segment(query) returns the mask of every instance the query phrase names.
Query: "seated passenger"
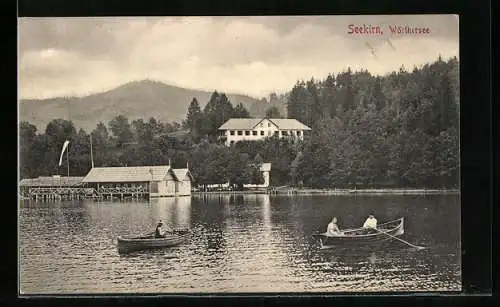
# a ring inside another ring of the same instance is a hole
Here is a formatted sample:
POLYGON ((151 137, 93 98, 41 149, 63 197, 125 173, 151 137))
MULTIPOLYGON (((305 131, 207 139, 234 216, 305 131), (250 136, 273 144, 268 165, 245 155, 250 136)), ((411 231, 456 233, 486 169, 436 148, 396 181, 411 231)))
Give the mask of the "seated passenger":
POLYGON ((337 224, 337 218, 335 217, 334 216, 329 224, 328 223, 327 230, 327 235, 332 236, 342 235, 341 234, 341 232, 337 224))
POLYGON ((369 215, 369 216, 363 225, 363 227, 367 233, 373 233, 377 232, 377 221, 374 217, 373 215, 369 215))

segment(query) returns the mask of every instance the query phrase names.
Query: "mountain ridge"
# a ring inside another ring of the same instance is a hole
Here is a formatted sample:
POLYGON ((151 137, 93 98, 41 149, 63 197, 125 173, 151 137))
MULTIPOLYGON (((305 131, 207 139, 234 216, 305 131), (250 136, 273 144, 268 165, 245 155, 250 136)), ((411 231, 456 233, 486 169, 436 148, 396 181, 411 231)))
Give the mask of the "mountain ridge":
MULTIPOLYGON (((47 123, 56 118, 71 119, 74 123, 77 129, 81 128, 88 132, 92 131, 100 121, 106 124, 117 115, 122 114, 128 117, 130 121, 139 118, 148 119, 152 116, 163 122, 179 122, 185 118, 189 104, 196 96, 202 110, 208 101, 213 91, 185 88, 149 79, 144 79, 128 82, 108 90, 83 96, 59 97, 40 99, 31 98, 19 100, 19 121, 27 121, 36 126, 39 131, 44 131, 47 123)), ((249 111, 252 116, 264 116, 263 110, 270 105, 267 101, 258 99, 244 94, 234 93, 226 93, 233 106, 242 103, 249 111)))

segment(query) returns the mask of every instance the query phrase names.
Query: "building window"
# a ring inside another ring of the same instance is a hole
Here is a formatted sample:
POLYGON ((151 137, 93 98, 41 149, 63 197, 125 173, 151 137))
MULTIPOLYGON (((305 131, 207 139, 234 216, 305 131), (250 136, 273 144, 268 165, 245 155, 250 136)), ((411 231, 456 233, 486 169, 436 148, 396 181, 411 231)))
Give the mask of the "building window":
POLYGON ((297 131, 297 136, 301 136, 301 131, 297 131))
POLYGON ((263 123, 260 123, 260 127, 263 127, 263 123))
POLYGON ((240 136, 243 135, 243 131, 239 131, 236 133, 240 136))
POLYGON ((260 131, 260 135, 263 136, 264 136, 265 132, 264 134, 264 131, 260 131))
POLYGON ((273 132, 269 131, 268 132, 268 136, 271 136, 271 133, 273 132))
POLYGON ((252 135, 255 136, 259 135, 258 134, 258 132, 256 131, 252 131, 252 135))
POLYGON ((235 141, 233 139, 231 142, 230 140, 230 145, 233 145, 235 141))
POLYGON ((235 131, 233 130, 231 130, 230 133, 230 135, 235 135, 235 131))
POLYGON ((271 127, 271 125, 272 124, 268 123, 268 127, 271 127))
POLYGON ((274 134, 275 136, 279 136, 279 131, 275 131, 274 134))
POLYGON ((250 135, 250 131, 245 131, 245 135, 248 136, 250 135))
POLYGON ((288 132, 286 131, 282 131, 282 136, 288 136, 288 132))
POLYGON ((151 182, 151 193, 158 193, 158 183, 156 182, 151 182))

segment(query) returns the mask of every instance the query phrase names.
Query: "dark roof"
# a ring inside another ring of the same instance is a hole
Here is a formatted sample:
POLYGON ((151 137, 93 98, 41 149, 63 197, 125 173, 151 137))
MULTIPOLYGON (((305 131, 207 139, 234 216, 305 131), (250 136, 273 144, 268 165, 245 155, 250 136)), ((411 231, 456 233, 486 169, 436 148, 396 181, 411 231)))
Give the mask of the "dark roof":
POLYGON ((29 178, 23 179, 19 182, 19 186, 24 187, 41 187, 62 186, 75 186, 81 183, 84 177, 78 177, 74 176, 70 177, 59 176, 42 176, 37 178, 29 178))

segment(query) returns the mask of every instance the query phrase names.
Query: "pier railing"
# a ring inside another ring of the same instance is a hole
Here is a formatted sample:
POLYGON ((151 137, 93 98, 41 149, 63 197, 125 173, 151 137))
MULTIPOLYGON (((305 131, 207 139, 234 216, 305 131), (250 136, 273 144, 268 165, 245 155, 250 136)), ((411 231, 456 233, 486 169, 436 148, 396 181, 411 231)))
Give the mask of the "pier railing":
POLYGON ((94 188, 76 187, 32 187, 26 192, 21 193, 21 197, 24 199, 33 199, 37 200, 41 199, 50 200, 73 199, 96 198, 98 197, 98 194, 94 188))
POLYGON ((140 194, 149 193, 148 189, 147 188, 142 186, 130 187, 106 187, 102 186, 96 191, 100 194, 140 194))
POLYGON ((116 198, 117 197, 122 199, 129 198, 147 197, 149 194, 147 187, 141 186, 135 186, 131 187, 100 187, 96 189, 92 187, 35 187, 22 191, 20 197, 23 199, 33 199, 37 200, 41 199, 50 200, 73 199, 86 199, 90 198, 95 199, 116 198))
POLYGON ((74 194, 87 195, 85 194, 92 195, 97 193, 94 188, 69 187, 38 187, 36 188, 32 188, 29 190, 29 194, 33 195, 54 194, 74 194))

